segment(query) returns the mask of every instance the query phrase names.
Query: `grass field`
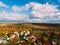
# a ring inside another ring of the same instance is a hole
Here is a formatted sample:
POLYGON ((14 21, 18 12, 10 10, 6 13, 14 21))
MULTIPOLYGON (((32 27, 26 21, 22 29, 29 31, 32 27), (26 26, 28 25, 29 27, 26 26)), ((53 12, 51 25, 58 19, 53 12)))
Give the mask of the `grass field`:
POLYGON ((30 23, 32 24, 26 23, 0 23, 0 35, 5 35, 3 34, 8 33, 13 31, 17 31, 18 32, 22 30, 29 30, 33 32, 35 29, 35 32, 38 31, 36 32, 40 31, 44 31, 42 32, 47 31, 49 30, 50 31, 54 31, 59 33, 60 35, 60 24, 53 24, 47 23, 49 24, 45 23, 37 23, 39 24, 35 23, 30 23))
POLYGON ((54 32, 57 36, 58 40, 60 40, 60 24, 53 23, 55 24, 51 23, 0 23, 0 36, 3 36, 7 34, 5 33, 10 33, 16 31, 16 32, 20 32, 24 30, 28 30, 32 33, 37 37, 41 35, 43 33, 49 31, 50 32, 54 32))

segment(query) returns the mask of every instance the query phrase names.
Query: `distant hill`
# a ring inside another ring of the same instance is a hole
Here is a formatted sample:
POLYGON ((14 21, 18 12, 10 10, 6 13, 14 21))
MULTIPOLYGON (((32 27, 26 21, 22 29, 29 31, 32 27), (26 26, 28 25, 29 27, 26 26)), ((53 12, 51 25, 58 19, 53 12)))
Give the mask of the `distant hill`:
POLYGON ((34 25, 40 25, 45 26, 56 27, 60 27, 60 23, 31 23, 34 25))

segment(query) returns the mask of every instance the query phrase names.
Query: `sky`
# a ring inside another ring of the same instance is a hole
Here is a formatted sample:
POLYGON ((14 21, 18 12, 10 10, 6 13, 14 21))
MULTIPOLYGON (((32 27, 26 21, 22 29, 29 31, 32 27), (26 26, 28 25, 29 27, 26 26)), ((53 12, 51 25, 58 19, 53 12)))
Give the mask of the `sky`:
POLYGON ((0 22, 21 22, 34 23, 56 23, 54 22, 60 23, 60 0, 0 0, 0 22))

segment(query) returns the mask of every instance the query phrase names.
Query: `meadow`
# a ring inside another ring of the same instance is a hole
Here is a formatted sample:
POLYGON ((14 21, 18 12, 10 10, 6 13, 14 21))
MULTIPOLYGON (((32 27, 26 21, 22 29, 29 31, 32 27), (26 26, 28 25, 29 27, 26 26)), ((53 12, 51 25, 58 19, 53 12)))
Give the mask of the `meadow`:
POLYGON ((48 32, 54 32, 55 33, 57 38, 59 41, 60 43, 60 24, 56 23, 0 23, 0 37, 2 37, 7 34, 10 33, 15 32, 19 32, 19 33, 24 30, 29 30, 32 34, 33 32, 33 36, 34 35, 39 38, 44 32, 50 31, 48 32), (38 37, 38 36, 39 36, 39 37, 38 37))

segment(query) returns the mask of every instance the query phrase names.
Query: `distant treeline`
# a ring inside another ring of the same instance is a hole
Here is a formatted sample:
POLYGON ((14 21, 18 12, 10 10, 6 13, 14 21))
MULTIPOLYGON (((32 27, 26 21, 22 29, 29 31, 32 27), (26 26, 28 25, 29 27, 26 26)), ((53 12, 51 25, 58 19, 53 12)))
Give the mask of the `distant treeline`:
POLYGON ((34 25, 45 26, 57 27, 60 27, 60 23, 31 23, 34 25))

